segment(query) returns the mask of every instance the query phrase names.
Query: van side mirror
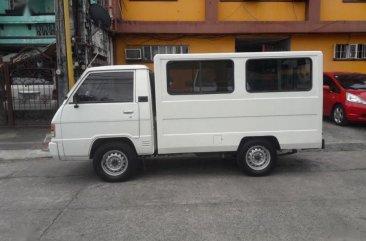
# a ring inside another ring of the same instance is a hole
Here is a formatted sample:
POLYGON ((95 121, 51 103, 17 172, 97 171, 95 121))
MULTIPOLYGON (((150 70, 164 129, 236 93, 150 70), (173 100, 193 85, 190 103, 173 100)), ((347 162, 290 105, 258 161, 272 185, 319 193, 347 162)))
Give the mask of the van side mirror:
POLYGON ((323 87, 323 91, 327 92, 331 92, 331 90, 329 86, 328 85, 324 85, 323 87))
POLYGON ((76 94, 73 96, 73 100, 74 108, 79 108, 78 101, 79 100, 78 96, 79 98, 78 94, 76 94))

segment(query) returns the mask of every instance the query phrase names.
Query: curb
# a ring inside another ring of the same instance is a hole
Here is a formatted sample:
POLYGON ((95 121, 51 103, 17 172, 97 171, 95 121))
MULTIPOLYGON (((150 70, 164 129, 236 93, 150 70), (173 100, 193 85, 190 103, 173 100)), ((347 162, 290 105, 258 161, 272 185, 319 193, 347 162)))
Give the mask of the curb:
POLYGON ((0 150, 0 160, 17 160, 22 159, 26 160, 30 159, 41 158, 51 157, 50 153, 48 151, 44 151, 39 149, 23 149, 21 150, 0 150))

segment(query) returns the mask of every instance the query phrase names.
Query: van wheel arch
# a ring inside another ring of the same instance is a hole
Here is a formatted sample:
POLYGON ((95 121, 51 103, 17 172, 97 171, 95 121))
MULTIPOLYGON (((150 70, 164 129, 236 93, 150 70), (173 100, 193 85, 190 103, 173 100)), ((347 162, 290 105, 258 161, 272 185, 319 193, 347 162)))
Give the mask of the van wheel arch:
POLYGON ((96 151, 99 147, 108 143, 115 143, 120 144, 122 143, 130 146, 130 147, 134 152, 134 153, 137 157, 137 152, 134 145, 130 139, 125 137, 120 137, 116 138, 101 138, 94 141, 91 148, 89 158, 92 159, 93 159, 96 151))
POLYGON ((238 147, 237 152, 241 149, 243 145, 249 141, 256 140, 264 140, 273 144, 276 150, 281 150, 281 148, 279 142, 277 138, 273 136, 252 136, 250 137, 244 137, 241 141, 238 147))

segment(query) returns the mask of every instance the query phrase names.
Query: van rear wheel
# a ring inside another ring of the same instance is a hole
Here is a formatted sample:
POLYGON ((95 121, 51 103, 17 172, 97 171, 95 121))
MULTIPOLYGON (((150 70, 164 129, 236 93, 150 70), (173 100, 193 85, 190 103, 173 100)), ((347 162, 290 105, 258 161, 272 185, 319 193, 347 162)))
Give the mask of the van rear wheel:
POLYGON ((93 161, 93 166, 96 173, 100 178, 106 181, 111 182, 118 182, 127 180, 135 173, 137 164, 136 163, 136 155, 132 148, 128 145, 123 143, 106 143, 97 149, 94 156, 93 161))
POLYGON ((253 139, 243 144, 238 153, 237 158, 237 162, 242 171, 251 176, 261 176, 269 174, 273 168, 277 159, 276 150, 273 144, 266 140, 257 139, 253 139))

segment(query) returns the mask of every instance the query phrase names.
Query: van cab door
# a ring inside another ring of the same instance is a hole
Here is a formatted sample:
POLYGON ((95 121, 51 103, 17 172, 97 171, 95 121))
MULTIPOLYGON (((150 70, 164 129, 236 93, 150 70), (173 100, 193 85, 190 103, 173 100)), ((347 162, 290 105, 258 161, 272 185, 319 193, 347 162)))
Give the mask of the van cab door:
POLYGON ((63 107, 61 118, 61 126, 63 145, 65 156, 69 159, 88 158, 91 146, 94 140, 101 138, 126 137, 132 139, 139 138, 139 106, 135 99, 135 70, 119 70, 117 71, 105 71, 91 72, 86 76, 81 84, 73 93, 73 95, 63 107))

